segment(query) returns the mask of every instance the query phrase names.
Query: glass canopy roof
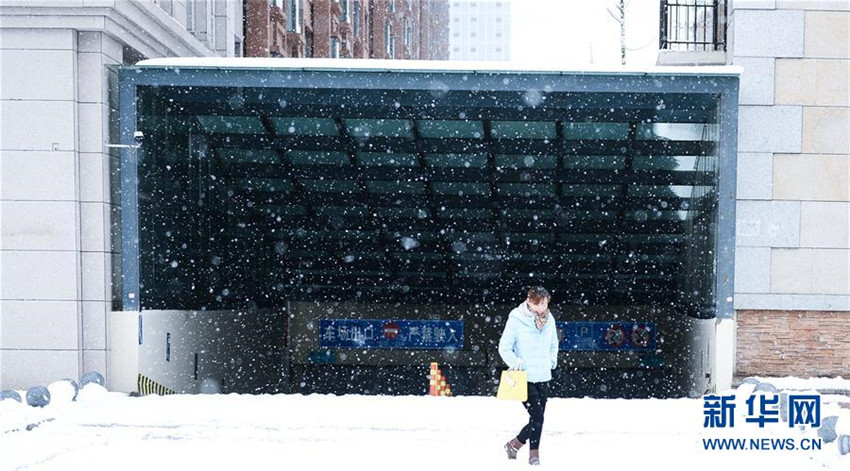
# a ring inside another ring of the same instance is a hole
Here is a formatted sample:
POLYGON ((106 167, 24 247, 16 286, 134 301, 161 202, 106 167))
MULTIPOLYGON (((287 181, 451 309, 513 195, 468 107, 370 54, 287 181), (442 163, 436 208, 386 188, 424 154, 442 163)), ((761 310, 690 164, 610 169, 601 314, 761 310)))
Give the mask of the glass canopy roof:
POLYGON ((674 305, 693 316, 713 316, 715 297, 721 145, 720 92, 710 86, 666 87, 631 86, 628 79, 610 79, 618 85, 600 90, 513 89, 466 82, 466 87, 410 87, 403 78, 376 80, 371 87, 357 87, 340 74, 335 86, 307 86, 304 79, 232 87, 184 74, 181 78, 137 85, 136 125, 148 136, 138 167, 140 253, 139 272, 142 307, 161 309, 213 309, 240 306, 270 306, 292 299, 366 300, 452 303, 507 302, 516 299, 528 284, 541 283, 553 290, 561 302, 593 305, 640 304, 674 305))

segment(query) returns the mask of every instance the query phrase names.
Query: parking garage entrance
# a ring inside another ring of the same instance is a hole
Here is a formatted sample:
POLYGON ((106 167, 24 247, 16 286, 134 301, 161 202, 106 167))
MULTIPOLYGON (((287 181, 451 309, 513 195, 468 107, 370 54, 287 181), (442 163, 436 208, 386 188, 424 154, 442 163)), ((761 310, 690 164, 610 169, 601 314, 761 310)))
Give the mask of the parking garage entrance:
POLYGON ((549 288, 562 342, 553 395, 662 396, 701 394, 711 387, 714 319, 731 316, 738 76, 723 68, 574 72, 546 69, 471 69, 462 64, 370 61, 161 59, 125 68, 120 72, 121 140, 130 145, 137 130, 145 135, 139 148, 121 150, 122 310, 138 313, 137 376, 175 391, 196 392, 206 381, 224 391, 425 394, 429 362, 440 362, 456 394, 491 394, 502 365, 495 348, 509 310, 520 303, 531 284, 549 288))

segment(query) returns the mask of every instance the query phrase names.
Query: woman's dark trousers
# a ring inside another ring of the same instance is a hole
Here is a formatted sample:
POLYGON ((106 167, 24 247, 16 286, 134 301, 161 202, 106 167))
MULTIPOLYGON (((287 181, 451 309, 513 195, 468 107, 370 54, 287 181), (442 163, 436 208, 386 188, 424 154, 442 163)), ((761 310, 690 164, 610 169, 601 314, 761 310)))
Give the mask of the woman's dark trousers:
POLYGON ((530 439, 530 449, 535 450, 539 448, 540 441, 544 419, 544 415, 548 394, 548 382, 537 382, 539 383, 528 382, 528 398, 523 404, 529 415, 529 421, 517 436, 517 439, 524 444, 530 439))

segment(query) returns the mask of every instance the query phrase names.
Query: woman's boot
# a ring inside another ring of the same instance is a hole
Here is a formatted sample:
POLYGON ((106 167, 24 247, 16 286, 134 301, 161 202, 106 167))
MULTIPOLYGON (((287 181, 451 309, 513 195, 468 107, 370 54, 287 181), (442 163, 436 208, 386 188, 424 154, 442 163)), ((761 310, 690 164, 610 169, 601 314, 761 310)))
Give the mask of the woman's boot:
POLYGON ((508 442, 504 445, 505 452, 506 451, 508 458, 512 460, 517 458, 517 454, 519 450, 524 444, 520 442, 517 438, 513 438, 508 442))
POLYGON ((531 449, 529 453, 529 464, 532 465, 538 465, 540 464, 539 455, 539 450, 537 449, 531 449))

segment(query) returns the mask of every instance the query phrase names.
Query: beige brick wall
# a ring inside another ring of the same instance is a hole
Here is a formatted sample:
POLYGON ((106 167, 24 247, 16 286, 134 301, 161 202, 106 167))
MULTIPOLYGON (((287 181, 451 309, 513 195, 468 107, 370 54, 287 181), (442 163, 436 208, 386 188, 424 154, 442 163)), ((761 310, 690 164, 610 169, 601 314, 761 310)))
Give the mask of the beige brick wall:
POLYGON ((850 377, 850 312, 794 311, 737 311, 737 376, 744 376, 837 376, 850 377))

